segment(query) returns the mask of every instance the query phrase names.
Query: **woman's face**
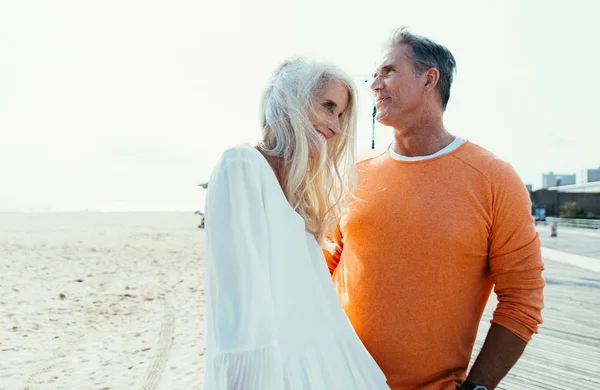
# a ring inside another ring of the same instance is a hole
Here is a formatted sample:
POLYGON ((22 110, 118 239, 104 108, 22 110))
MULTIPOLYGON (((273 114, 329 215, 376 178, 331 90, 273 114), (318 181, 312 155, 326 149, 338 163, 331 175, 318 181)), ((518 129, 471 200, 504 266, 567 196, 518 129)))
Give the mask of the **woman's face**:
POLYGON ((318 156, 327 141, 341 134, 341 118, 348 106, 349 94, 347 88, 338 81, 330 80, 320 87, 315 95, 317 106, 316 104, 315 114, 310 118, 314 128, 319 136, 315 139, 309 138, 309 152, 311 157, 318 156))

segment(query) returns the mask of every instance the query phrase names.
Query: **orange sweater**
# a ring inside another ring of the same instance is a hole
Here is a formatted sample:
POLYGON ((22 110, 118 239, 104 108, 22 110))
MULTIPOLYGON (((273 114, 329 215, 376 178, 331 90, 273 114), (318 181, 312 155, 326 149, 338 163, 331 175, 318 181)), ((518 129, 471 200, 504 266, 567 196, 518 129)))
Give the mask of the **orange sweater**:
POLYGON ((525 187, 512 167, 479 146, 466 142, 454 151, 428 160, 409 162, 393 160, 385 152, 359 161, 357 198, 351 202, 337 229, 343 244, 332 253, 324 252, 342 305, 360 338, 383 370, 393 390, 424 389, 452 389, 465 378, 481 316, 493 286, 499 301, 492 320, 528 342, 541 320, 543 280, 539 239, 532 224, 529 198, 525 187))

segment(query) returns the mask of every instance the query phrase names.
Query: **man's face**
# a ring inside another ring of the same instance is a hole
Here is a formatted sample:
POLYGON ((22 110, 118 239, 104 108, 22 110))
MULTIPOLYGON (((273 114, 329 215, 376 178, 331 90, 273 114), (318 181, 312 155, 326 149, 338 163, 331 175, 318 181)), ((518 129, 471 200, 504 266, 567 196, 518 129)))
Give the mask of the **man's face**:
POLYGON ((412 61, 409 56, 411 48, 407 45, 396 45, 391 48, 384 55, 374 75, 374 80, 371 87, 376 96, 377 120, 384 125, 393 127, 404 122, 411 116, 422 101, 423 97, 422 81, 420 77, 415 74, 414 66, 412 61))

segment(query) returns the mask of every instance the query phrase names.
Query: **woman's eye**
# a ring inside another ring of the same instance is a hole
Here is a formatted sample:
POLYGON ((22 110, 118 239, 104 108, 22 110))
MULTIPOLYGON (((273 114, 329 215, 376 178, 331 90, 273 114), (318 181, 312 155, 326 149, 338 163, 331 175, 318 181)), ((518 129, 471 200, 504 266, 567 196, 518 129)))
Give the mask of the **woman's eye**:
POLYGON ((325 107, 330 110, 333 110, 334 106, 335 105, 331 102, 326 102, 325 104, 324 102, 324 107, 325 107))

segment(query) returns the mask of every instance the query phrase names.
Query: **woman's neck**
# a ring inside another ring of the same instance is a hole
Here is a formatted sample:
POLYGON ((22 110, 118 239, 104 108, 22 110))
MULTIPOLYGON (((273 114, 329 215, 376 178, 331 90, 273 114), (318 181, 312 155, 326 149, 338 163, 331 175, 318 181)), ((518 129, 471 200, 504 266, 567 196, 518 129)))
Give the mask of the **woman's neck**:
POLYGON ((283 161, 281 157, 274 157, 269 155, 264 152, 260 146, 254 146, 264 157, 271 167, 280 185, 283 189, 284 182, 283 171, 284 171, 283 166, 283 161))

